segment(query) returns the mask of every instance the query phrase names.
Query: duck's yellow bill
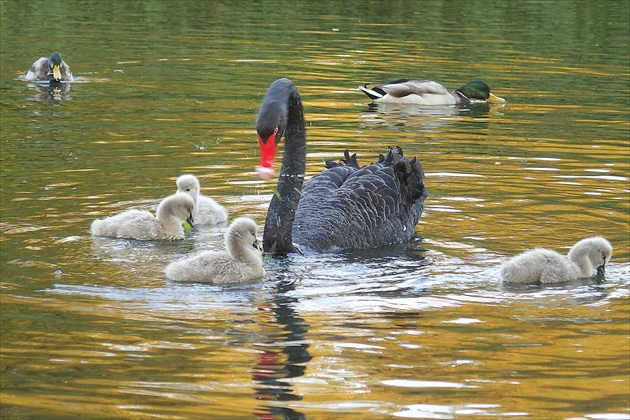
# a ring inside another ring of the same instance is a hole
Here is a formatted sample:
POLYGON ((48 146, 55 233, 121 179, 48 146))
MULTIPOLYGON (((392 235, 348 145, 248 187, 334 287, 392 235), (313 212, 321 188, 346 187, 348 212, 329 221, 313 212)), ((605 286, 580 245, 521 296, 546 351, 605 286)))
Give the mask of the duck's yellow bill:
POLYGON ((60 81, 61 79, 61 74, 60 67, 59 65, 55 65, 54 67, 53 65, 53 76, 56 81, 60 81))
POLYGON ((493 94, 494 93, 489 93, 488 102, 505 103, 506 101, 506 100, 493 94))

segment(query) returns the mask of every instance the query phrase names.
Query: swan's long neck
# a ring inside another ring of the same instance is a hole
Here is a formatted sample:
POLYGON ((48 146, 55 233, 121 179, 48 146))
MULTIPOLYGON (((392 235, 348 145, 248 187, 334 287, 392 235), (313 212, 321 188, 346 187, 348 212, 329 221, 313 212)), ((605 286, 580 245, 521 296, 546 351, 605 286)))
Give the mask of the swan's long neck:
POLYGON ((247 264, 254 265, 260 261, 260 253, 250 244, 246 243, 246 242, 241 234, 233 234, 226 237, 225 244, 227 252, 236 261, 247 264))
POLYGON ((591 260, 589 256, 588 250, 583 246, 579 246, 575 245, 572 249, 568 256, 569 259, 577 269, 577 277, 588 277, 592 276, 595 269, 591 260))
POLYGON ((168 212, 158 212, 156 218, 158 222, 162 227, 163 233, 166 236, 179 236, 183 232, 182 227, 183 221, 173 214, 168 212))
POLYGON ((264 101, 260 113, 264 113, 266 106, 273 111, 284 112, 284 116, 277 115, 278 120, 286 120, 285 143, 283 160, 278 182, 268 209, 263 236, 263 249, 268 252, 279 253, 286 253, 294 250, 292 242, 292 230, 296 209, 299 201, 304 180, 306 152, 306 136, 303 109, 299 93, 294 85, 287 79, 280 79, 271 86, 267 94, 268 101, 264 101), (278 101, 283 102, 280 107, 278 101))

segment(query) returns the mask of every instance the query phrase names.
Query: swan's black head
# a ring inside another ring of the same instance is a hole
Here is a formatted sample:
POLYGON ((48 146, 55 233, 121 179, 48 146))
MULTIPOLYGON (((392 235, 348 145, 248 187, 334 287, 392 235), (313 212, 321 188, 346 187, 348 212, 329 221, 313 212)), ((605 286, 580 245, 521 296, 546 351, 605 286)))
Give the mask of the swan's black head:
POLYGON ((49 68, 53 75, 54 80, 56 81, 60 81, 62 76, 61 75, 61 65, 62 61, 60 53, 56 52, 53 52, 50 57, 48 61, 48 64, 49 68))
POLYGON ((263 100, 258 114, 256 123, 259 147, 261 151, 260 159, 260 163, 256 170, 261 178, 268 179, 273 175, 273 166, 277 150, 277 145, 282 137, 284 136, 287 124, 288 107, 287 98, 287 90, 295 86, 287 79, 280 79, 272 83, 263 100))

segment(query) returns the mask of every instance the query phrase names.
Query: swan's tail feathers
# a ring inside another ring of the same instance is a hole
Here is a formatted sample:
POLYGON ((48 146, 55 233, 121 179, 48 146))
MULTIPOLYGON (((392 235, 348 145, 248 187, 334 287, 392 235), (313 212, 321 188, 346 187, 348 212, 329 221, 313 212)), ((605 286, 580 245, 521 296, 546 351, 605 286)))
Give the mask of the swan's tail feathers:
MULTIPOLYGON (((390 147, 386 156, 379 154, 379 158, 375 164, 380 167, 392 167, 396 176, 400 181, 403 196, 410 198, 412 202, 420 201, 421 204, 427 194, 424 184, 424 173, 423 168, 417 156, 411 159, 407 156, 405 156, 403 150, 400 146, 390 147)), ((356 169, 361 169, 357 160, 356 154, 351 155, 347 148, 344 153, 344 157, 339 163, 332 160, 325 161, 328 169, 340 167, 344 167, 356 169)), ((344 181, 341 181, 337 184, 339 185, 344 181)))
POLYGON ((342 160, 345 165, 348 166, 354 167, 356 169, 360 169, 356 156, 357 156, 356 153, 350 155, 349 150, 350 149, 346 149, 344 153, 344 159, 342 160))
POLYGON ((382 93, 381 93, 376 90, 370 89, 367 84, 363 86, 359 86, 358 89, 366 94, 370 99, 375 100, 382 98, 384 96, 384 92, 382 93))
POLYGON ((383 158, 381 154, 378 162, 384 165, 393 167, 397 176, 401 181, 401 187, 406 190, 406 194, 414 202, 418 200, 423 201, 427 194, 424 184, 424 173, 423 168, 416 155, 412 160, 405 156, 401 147, 396 146, 396 153, 390 146, 387 157, 383 158))
POLYGON ((332 160, 327 160, 326 165, 327 169, 342 166, 346 166, 351 167, 355 169, 360 169, 360 167, 356 157, 356 153, 351 155, 350 154, 349 149, 346 149, 344 153, 344 158, 340 162, 336 162, 332 160))
POLYGON ((422 203, 427 196, 427 192, 423 182, 424 178, 424 172, 422 166, 417 158, 414 158, 410 163, 411 170, 407 174, 405 180, 405 184, 408 185, 411 196, 414 201, 420 200, 422 203))
POLYGON ((423 168, 420 162, 417 157, 414 157, 410 162, 411 167, 416 169, 415 170, 415 171, 420 173, 423 178, 424 178, 424 173, 423 168))

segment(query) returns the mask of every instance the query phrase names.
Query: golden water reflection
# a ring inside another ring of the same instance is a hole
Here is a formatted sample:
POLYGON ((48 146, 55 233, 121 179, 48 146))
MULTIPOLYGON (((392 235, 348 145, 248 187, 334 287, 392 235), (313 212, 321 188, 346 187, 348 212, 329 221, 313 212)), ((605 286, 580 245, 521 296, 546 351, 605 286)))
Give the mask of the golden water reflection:
POLYGON ((630 274, 630 153, 628 149, 628 2, 508 2, 490 0, 479 7, 444 1, 426 2, 421 9, 352 2, 239 4, 154 1, 81 5, 71 0, 49 8, 21 2, 1 2, 2 87, 0 241, 1 377, 0 418, 67 417, 267 418, 504 417, 520 415, 536 418, 626 418, 628 409, 628 278, 630 274), (339 255, 264 258, 269 277, 264 283, 223 288, 206 285, 179 285, 167 281, 162 269, 171 261, 200 250, 222 247, 225 225, 192 232, 186 240, 167 244, 91 238, 90 221, 132 207, 154 209, 161 198, 175 191, 175 178, 186 171, 199 175, 203 191, 228 207, 231 217, 250 215, 262 225, 275 182, 257 179, 254 170, 258 157, 254 123, 257 110, 268 84, 283 75, 292 78, 303 96, 308 134, 307 177, 320 172, 326 159, 339 159, 347 147, 365 164, 396 144, 422 161, 429 193, 414 243, 403 247, 339 255), (616 248, 604 281, 585 279, 557 286, 505 287, 498 282, 498 264, 524 249, 542 245, 563 252, 580 238, 596 234, 608 237, 616 248), (485 79, 507 104, 436 108, 372 106, 356 86, 405 77, 435 79, 451 89, 477 78, 485 79), (60 49, 79 79, 60 101, 18 79, 41 50, 60 49), (45 21, 60 35, 52 42, 31 29, 45 21))

